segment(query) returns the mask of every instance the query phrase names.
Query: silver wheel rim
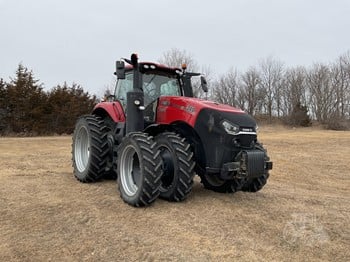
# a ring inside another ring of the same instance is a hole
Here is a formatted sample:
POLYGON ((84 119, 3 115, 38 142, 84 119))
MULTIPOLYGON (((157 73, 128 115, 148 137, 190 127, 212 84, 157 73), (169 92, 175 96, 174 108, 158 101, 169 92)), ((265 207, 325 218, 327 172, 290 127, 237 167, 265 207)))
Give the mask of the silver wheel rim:
POLYGON ((89 138, 88 131, 86 127, 82 126, 79 130, 76 137, 75 144, 75 148, 74 153, 76 166, 79 172, 84 172, 87 167, 89 159, 90 151, 90 143, 89 138))
POLYGON ((134 196, 137 192, 139 187, 137 184, 136 177, 136 175, 139 181, 141 174, 140 175, 139 163, 139 158, 133 146, 132 145, 128 145, 123 151, 121 156, 120 157, 120 176, 122 187, 125 192, 128 196, 134 196), (137 169, 138 166, 138 171, 137 169))

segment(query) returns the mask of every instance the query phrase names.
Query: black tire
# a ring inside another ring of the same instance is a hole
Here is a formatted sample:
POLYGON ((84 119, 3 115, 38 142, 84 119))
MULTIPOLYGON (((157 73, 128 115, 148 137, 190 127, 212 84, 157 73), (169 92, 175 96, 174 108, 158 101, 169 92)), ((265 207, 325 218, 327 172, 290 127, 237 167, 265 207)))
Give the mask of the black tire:
POLYGON ((171 132, 166 132, 156 136, 157 147, 160 151, 160 155, 162 159, 163 165, 162 163, 163 174, 161 178, 160 197, 169 201, 177 202, 182 201, 187 198, 193 187, 193 178, 195 174, 194 170, 195 164, 192 151, 189 144, 186 142, 185 138, 181 138, 178 134, 171 132))
POLYGON ((106 127, 102 118, 94 115, 87 115, 79 118, 76 124, 72 140, 73 140, 72 147, 72 159, 74 172, 74 176, 81 182, 95 182, 102 178, 106 169, 107 163, 107 157, 109 150, 107 139, 106 127))
POLYGON ((159 195, 159 189, 161 181, 162 170, 161 168, 162 162, 160 154, 152 137, 140 132, 129 133, 126 137, 124 137, 117 150, 118 154, 117 168, 119 189, 121 198, 127 203, 133 206, 146 206, 154 202, 159 195))
POLYGON ((116 140, 115 135, 116 123, 108 116, 104 118, 104 123, 106 127, 107 136, 108 148, 109 148, 107 158, 107 163, 106 170, 104 174, 103 178, 109 180, 116 180, 117 178, 117 153, 115 149, 118 147, 118 143, 116 140))
POLYGON ((204 174, 200 176, 201 178, 201 183, 203 184, 204 188, 217 192, 222 193, 233 193, 239 191, 242 187, 244 183, 244 180, 240 179, 224 180, 220 179, 218 174, 204 174))
POLYGON ((269 178, 269 173, 267 173, 259 177, 247 181, 242 188, 242 191, 247 192, 256 192, 262 189, 267 182, 268 176, 269 178))

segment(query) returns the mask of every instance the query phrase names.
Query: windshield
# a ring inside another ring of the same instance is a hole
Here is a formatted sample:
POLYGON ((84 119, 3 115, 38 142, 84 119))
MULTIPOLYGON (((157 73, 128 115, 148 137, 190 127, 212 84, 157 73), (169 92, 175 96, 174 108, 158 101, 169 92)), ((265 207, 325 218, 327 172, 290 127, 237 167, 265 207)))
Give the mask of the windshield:
POLYGON ((181 94, 181 90, 180 88, 178 79, 174 77, 174 78, 167 76, 152 74, 147 74, 143 75, 143 89, 145 96, 145 106, 146 106, 151 102, 155 100, 161 96, 180 96, 181 94))
MULTIPOLYGON (((155 74, 142 74, 143 86, 142 86, 144 93, 144 105, 146 106, 161 96, 180 96, 182 95, 180 86, 179 81, 176 76, 155 74)), ((127 74, 125 79, 120 79, 117 81, 116 92, 116 97, 122 104, 125 109, 126 103, 126 96, 127 92, 131 91, 133 87, 133 73, 127 74)))

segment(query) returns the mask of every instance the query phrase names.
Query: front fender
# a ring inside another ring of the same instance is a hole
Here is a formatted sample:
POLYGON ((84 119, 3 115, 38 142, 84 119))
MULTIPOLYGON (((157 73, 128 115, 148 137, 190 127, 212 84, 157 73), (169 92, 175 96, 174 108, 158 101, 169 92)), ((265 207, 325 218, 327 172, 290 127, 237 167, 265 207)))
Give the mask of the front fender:
POLYGON ((118 101, 114 101, 112 102, 102 102, 96 105, 93 110, 92 113, 103 117, 109 116, 114 122, 125 122, 125 114, 122 106, 120 102, 118 101))

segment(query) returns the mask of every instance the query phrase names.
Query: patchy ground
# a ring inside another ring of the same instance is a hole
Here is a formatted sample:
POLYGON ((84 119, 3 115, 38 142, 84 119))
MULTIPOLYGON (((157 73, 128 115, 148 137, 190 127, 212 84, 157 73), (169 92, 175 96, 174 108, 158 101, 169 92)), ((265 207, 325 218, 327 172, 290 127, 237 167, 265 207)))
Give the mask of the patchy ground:
POLYGON ((267 185, 258 193, 219 194, 204 189, 197 178, 193 191, 188 199, 181 203, 169 203, 159 199, 149 208, 132 208, 120 200, 115 181, 105 181, 93 184, 80 184, 72 175, 70 149, 71 137, 0 138, 0 256, 2 261, 139 261, 175 260, 180 261, 282 261, 308 260, 319 261, 350 261, 350 170, 350 132, 338 132, 307 129, 288 130, 280 127, 262 128, 260 139, 267 148, 274 163, 274 167, 267 185))

